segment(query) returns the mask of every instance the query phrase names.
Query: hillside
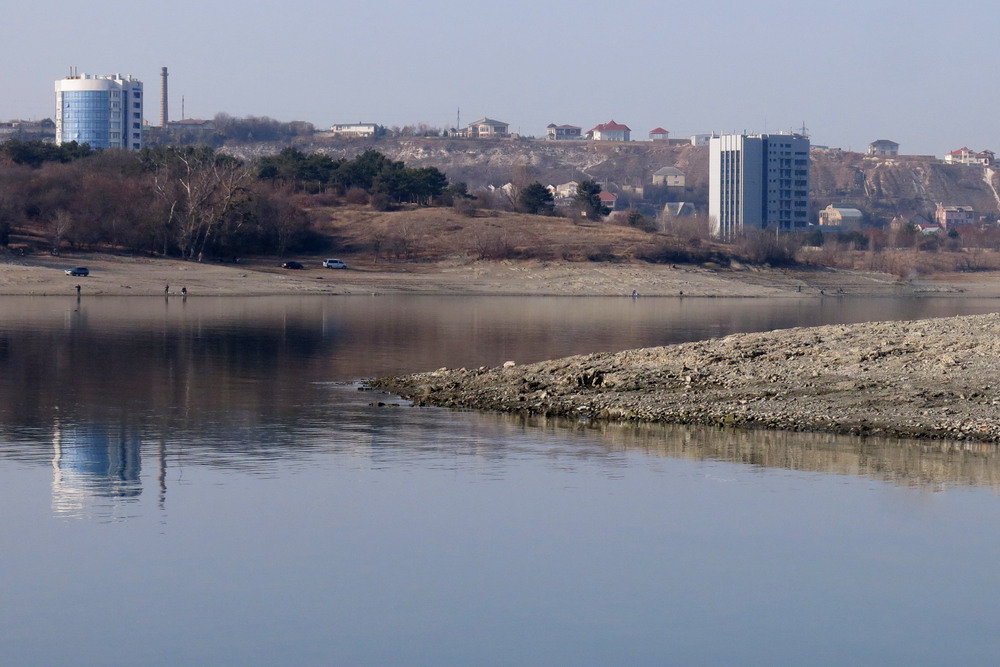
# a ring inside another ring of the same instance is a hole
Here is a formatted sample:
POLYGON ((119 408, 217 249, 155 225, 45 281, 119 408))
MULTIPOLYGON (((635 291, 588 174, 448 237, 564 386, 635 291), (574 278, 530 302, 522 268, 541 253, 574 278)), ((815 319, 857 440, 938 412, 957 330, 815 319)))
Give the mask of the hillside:
MULTIPOLYGON (((707 209, 708 149, 689 146, 672 146, 651 142, 557 142, 502 140, 467 140, 420 138, 385 138, 376 140, 307 141, 296 145, 300 150, 321 152, 336 157, 352 157, 370 147, 413 166, 434 166, 445 172, 452 181, 465 181, 472 189, 514 181, 537 180, 547 185, 585 178, 595 178, 611 191, 620 192, 623 187, 649 184, 653 172, 666 165, 675 165, 687 174, 687 186, 675 198, 694 202, 703 211, 707 209)), ((931 215, 937 203, 971 205, 978 213, 994 220, 1000 213, 996 189, 1000 179, 985 180, 982 168, 960 165, 948 165, 931 156, 902 156, 895 158, 873 158, 859 153, 814 148, 811 155, 811 193, 813 214, 830 203, 854 206, 866 213, 872 222, 886 222, 894 216, 931 215)), ((260 143, 226 147, 225 151, 246 159, 279 152, 285 145, 260 143)))

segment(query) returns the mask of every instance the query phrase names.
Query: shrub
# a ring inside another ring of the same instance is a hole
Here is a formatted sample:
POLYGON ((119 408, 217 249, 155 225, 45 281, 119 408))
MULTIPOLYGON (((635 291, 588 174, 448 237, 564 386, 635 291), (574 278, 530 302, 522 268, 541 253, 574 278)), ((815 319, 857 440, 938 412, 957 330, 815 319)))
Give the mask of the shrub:
POLYGON ((377 211, 388 211, 392 209, 392 200, 387 194, 383 193, 376 193, 370 197, 370 203, 372 208, 377 211))
POLYGON ((788 235, 777 235, 773 231, 763 230, 748 231, 737 241, 736 246, 737 255, 745 261, 757 264, 768 264, 774 266, 787 266, 795 264, 795 255, 799 245, 788 235))
POLYGON ((351 187, 346 191, 345 196, 346 201, 351 204, 362 205, 368 204, 370 200, 368 193, 364 189, 357 187, 351 187))
POLYGON ((453 210, 462 215, 471 218, 476 217, 478 209, 477 203, 475 200, 467 198, 456 198, 452 205, 453 210))

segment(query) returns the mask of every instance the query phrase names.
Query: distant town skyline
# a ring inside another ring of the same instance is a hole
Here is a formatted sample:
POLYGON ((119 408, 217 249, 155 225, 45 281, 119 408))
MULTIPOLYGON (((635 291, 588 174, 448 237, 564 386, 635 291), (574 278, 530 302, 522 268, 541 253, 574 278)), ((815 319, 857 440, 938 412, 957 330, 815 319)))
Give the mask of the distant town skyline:
POLYGON ((116 0, 103 2, 96 15, 116 17, 114 21, 96 21, 94 6, 56 0, 44 6, 24 5, 11 12, 18 29, 4 38, 0 119, 53 117, 53 81, 76 67, 80 73, 132 74, 147 84, 146 121, 157 124, 160 67, 170 69, 170 118, 180 120, 182 95, 187 117, 211 117, 218 112, 308 121, 322 129, 338 122, 373 121, 389 126, 424 123, 440 127, 454 126, 459 107, 463 124, 484 116, 509 122, 511 131, 543 138, 548 123, 580 125, 584 130, 613 119, 630 127, 636 140, 660 125, 677 137, 710 132, 780 132, 807 126, 813 143, 863 151, 871 140, 899 141, 901 154, 943 154, 966 145, 974 150, 1000 149, 1000 129, 994 119, 1000 96, 993 84, 997 68, 991 40, 975 37, 995 33, 1000 20, 992 4, 977 0, 944 5, 896 0, 807 5, 781 0, 709 0, 701 4, 628 1, 601 8, 515 0, 503 6, 445 1, 420 6, 389 0, 374 11, 368 6, 291 0, 282 4, 246 3, 236 12, 230 2, 181 0, 154 14, 149 7, 116 0), (86 26, 85 30, 62 30, 52 39, 54 15, 61 26, 86 26))

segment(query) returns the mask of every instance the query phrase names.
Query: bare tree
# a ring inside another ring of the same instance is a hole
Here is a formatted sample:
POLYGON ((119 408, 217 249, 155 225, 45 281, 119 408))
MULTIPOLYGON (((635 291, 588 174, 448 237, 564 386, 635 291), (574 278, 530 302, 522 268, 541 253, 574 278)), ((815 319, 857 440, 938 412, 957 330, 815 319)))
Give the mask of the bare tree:
POLYGON ((239 203, 252 179, 250 172, 239 162, 230 158, 217 157, 208 150, 167 152, 167 159, 157 166, 154 185, 155 190, 167 206, 167 228, 175 229, 177 245, 186 259, 202 261, 206 249, 225 222, 227 214, 239 203))

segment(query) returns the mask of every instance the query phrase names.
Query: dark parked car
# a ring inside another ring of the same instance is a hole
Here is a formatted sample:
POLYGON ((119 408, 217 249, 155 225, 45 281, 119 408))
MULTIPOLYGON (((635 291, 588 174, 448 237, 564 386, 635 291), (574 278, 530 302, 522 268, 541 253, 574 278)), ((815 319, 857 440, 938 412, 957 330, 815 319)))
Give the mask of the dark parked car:
POLYGON ((89 269, 85 267, 73 267, 75 268, 66 269, 64 274, 71 276, 83 276, 85 277, 89 275, 89 269))
POLYGON ((297 270, 304 269, 304 267, 301 263, 294 261, 289 261, 282 264, 282 268, 289 269, 293 269, 297 270))

